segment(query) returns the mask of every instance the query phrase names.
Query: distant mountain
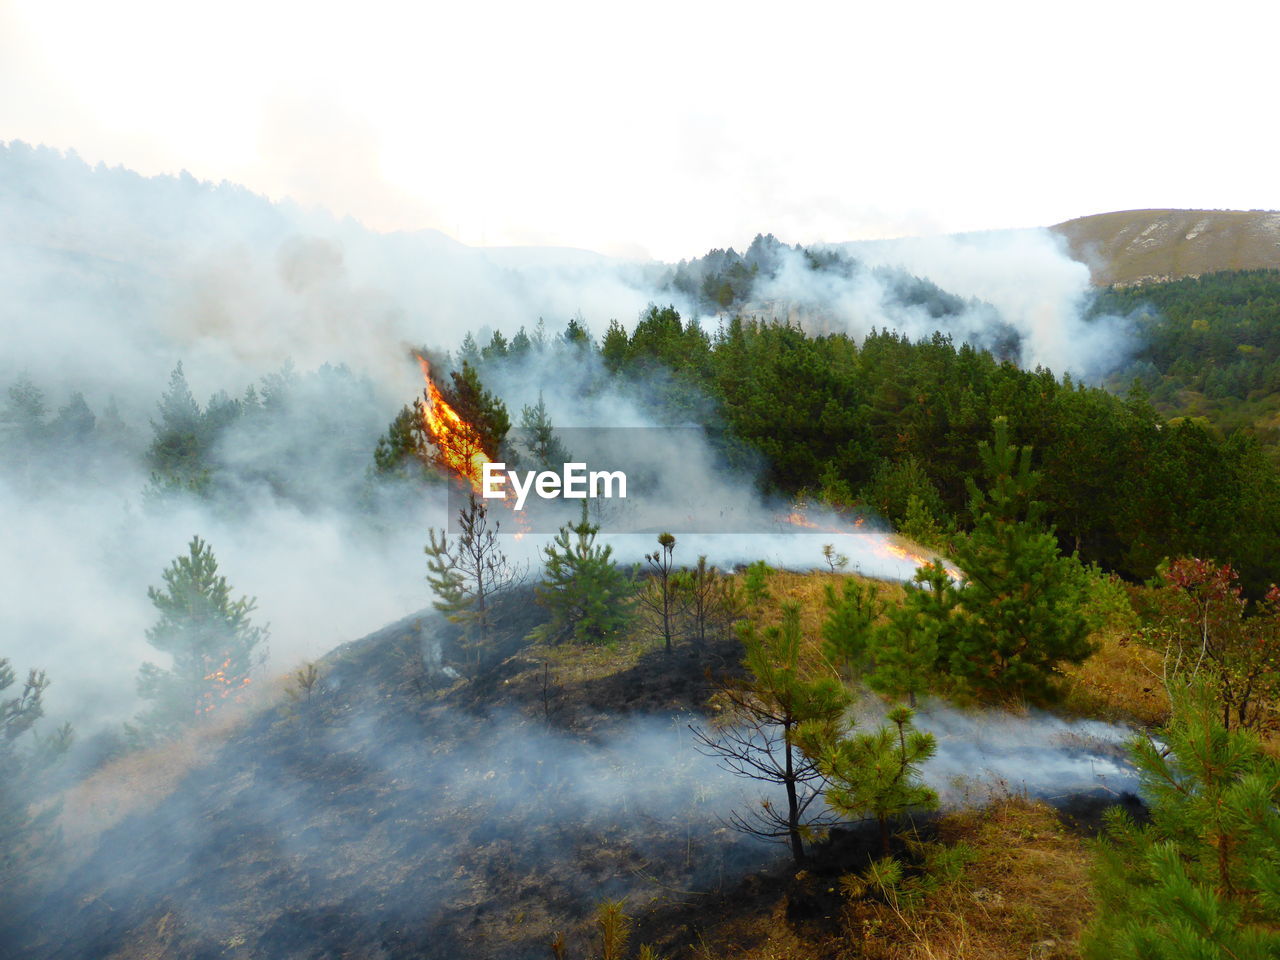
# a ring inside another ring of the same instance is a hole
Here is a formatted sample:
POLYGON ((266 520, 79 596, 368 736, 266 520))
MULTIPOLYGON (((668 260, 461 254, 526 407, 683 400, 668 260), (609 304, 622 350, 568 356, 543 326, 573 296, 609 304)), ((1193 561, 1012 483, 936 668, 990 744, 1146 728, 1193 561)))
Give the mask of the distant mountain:
POLYGON ((1125 210, 1069 220, 1050 228, 1065 238, 1074 257, 1090 267, 1093 282, 1098 285, 1120 284, 1125 285, 1182 278, 1229 270, 1280 268, 1280 211, 1253 211, 1175 210, 1125 210))

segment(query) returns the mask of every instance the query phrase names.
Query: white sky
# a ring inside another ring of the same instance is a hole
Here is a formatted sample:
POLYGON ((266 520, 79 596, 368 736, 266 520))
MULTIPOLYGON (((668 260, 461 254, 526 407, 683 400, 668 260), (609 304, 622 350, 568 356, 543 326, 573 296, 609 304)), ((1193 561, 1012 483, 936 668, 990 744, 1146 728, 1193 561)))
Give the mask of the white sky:
POLYGON ((1141 207, 1279 208, 1276 47, 1280 17, 1274 3, 1088 2, 707 3, 491 2, 485 4, 239 0, 200 4, 169 0, 0 0, 0 137, 75 149, 86 161, 242 183, 259 192, 323 206, 379 229, 437 228, 471 244, 557 244, 667 259, 698 255, 711 246, 743 245, 759 230, 804 243, 1048 223, 1090 213, 1141 207))

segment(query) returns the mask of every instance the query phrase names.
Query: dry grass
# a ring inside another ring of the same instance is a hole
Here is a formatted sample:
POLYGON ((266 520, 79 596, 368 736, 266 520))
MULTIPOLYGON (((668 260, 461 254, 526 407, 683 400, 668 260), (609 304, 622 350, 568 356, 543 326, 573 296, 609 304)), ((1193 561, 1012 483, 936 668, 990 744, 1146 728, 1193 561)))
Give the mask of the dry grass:
POLYGON ((1093 910, 1088 875, 1092 855, 1084 841, 1064 829, 1055 811, 1043 803, 1012 797, 983 808, 948 814, 940 824, 940 838, 948 843, 966 842, 978 855, 967 870, 964 885, 937 904, 937 931, 919 930, 903 960, 964 956, 980 960, 1077 957, 1076 940, 1093 910))
POLYGON ((1162 658, 1156 651, 1115 632, 1105 632, 1094 637, 1097 651, 1081 665, 1066 667, 1068 681, 1063 707, 1068 713, 1116 722, 1129 722, 1147 726, 1162 726, 1169 718, 1169 702, 1162 680, 1162 658))
POLYGON ((522 652, 522 657, 540 664, 548 664, 558 683, 575 684, 603 678, 625 671, 635 666, 643 656, 662 647, 661 637, 650 636, 632 637, 609 644, 576 644, 572 643, 550 644, 540 642, 531 645, 522 652))
POLYGON ((700 960, 1020 960, 1070 960, 1079 956, 1076 943, 1093 910, 1087 876, 1092 857, 1084 840, 1066 831, 1051 807, 1016 797, 1005 797, 985 807, 945 815, 938 827, 945 843, 966 843, 975 855, 961 882, 913 911, 901 910, 878 899, 864 899, 847 904, 835 933, 831 927, 796 925, 787 920, 787 899, 783 895, 770 909, 724 920, 706 930, 687 952, 700 960))
POLYGON ((227 706, 174 739, 149 748, 130 752, 106 765, 56 798, 62 805, 58 821, 69 850, 86 848, 85 841, 110 828, 128 816, 150 810, 171 793, 187 774, 211 761, 235 730, 262 706, 279 698, 283 680, 259 686, 249 702, 227 706))
MULTIPOLYGON (((905 596, 905 589, 901 583, 874 580, 854 574, 835 574, 824 572, 806 572, 776 571, 768 577, 768 596, 757 610, 749 609, 747 614, 760 625, 772 625, 780 622, 782 603, 799 603, 803 644, 801 657, 815 662, 821 655, 822 626, 827 616, 825 592, 828 585, 840 595, 846 580, 862 580, 873 585, 882 600, 892 604, 900 604, 905 596)), ((740 588, 742 580, 740 575, 737 579, 740 588)))

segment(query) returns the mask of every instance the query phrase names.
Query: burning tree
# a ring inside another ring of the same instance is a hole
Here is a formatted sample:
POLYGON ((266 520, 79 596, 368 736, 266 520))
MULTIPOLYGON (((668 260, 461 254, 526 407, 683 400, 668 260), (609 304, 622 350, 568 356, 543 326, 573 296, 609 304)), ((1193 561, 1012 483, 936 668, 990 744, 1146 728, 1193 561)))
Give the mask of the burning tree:
POLYGON ((468 361, 450 375, 451 385, 438 386, 431 374, 431 365, 423 354, 415 353, 425 382, 423 395, 401 409, 378 442, 374 455, 374 472, 383 477, 405 477, 407 465, 415 461, 424 468, 433 467, 443 470, 447 476, 461 477, 478 491, 483 464, 498 457, 510 427, 510 420, 503 402, 484 388, 475 369, 468 361))
POLYGON ((250 682, 250 671, 263 660, 267 628, 254 626, 249 618, 256 607, 255 598, 232 599, 232 590, 225 577, 218 574, 217 560, 208 544, 197 535, 189 543, 187 555, 177 557, 163 572, 164 588, 148 587, 148 597, 160 613, 160 619, 146 633, 150 645, 173 658, 169 670, 147 662, 139 669, 138 694, 154 705, 138 718, 151 733, 209 714, 229 700, 238 698, 250 682))
POLYGON ((498 537, 500 525, 496 520, 490 529, 487 506, 473 494, 459 513, 460 533, 451 543, 445 531, 429 531, 429 543, 424 549, 427 556, 428 581, 437 597, 434 606, 452 620, 466 625, 471 644, 477 655, 489 646, 492 638, 491 605, 493 599, 521 578, 500 547, 498 537))
POLYGON ((510 418, 502 401, 484 389, 475 367, 464 361, 462 368, 451 372, 452 386, 438 387, 431 377, 428 362, 420 354, 418 358, 426 383, 425 395, 414 403, 432 448, 421 453, 427 462, 464 477, 478 490, 482 465, 498 457, 510 427, 510 418))
POLYGON ((726 769, 742 777, 781 786, 787 795, 785 811, 766 796, 756 810, 732 812, 730 822, 733 827, 754 836, 788 843, 797 863, 805 858, 804 836, 811 827, 834 821, 828 816, 808 817, 808 810, 820 795, 825 780, 817 762, 800 750, 795 739, 801 724, 836 724, 848 705, 850 696, 834 674, 808 671, 800 664, 801 630, 799 605, 784 605, 781 625, 759 629, 749 620, 738 626, 745 649, 746 678, 725 683, 717 698, 726 708, 723 724, 713 731, 694 730, 701 751, 720 760, 726 769))

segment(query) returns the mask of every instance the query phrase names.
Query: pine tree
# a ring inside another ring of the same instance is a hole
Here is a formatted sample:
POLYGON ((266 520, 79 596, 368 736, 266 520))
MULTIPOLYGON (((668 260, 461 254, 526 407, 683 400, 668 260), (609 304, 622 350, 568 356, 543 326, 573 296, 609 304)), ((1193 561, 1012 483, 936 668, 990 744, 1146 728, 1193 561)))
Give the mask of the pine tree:
POLYGON ((481 450, 491 459, 498 457, 510 427, 509 415, 502 401, 484 388, 475 366, 464 360, 462 368, 451 372, 451 385, 440 386, 441 396, 476 433, 481 450))
POLYGON ((637 597, 638 601, 657 621, 666 654, 672 654, 674 631, 677 615, 676 603, 678 594, 675 587, 673 555, 677 539, 667 531, 658 535, 659 549, 644 556, 652 571, 650 577, 637 597))
POLYGON ((43 433, 46 426, 47 406, 43 392, 31 379, 28 375, 24 374, 7 390, 7 402, 0 417, 0 421, 9 437, 29 443, 35 442, 43 433))
POLYGON ((144 733, 155 734, 212 712, 240 695, 249 683, 251 670, 264 659, 267 628, 253 625, 250 618, 256 607, 256 599, 243 597, 235 601, 225 576, 219 575, 216 558, 208 544, 196 535, 189 544, 187 554, 176 558, 163 572, 163 588, 148 587, 148 596, 161 617, 147 632, 147 640, 155 649, 172 657, 169 669, 145 662, 139 672, 138 695, 154 703, 140 718, 144 733))
POLYGON ((951 605, 955 596, 949 576, 938 560, 918 569, 901 606, 889 608, 888 620, 871 634, 868 653, 873 665, 867 676, 867 683, 875 691, 896 699, 906 699, 911 708, 916 706, 918 697, 928 691, 934 682, 940 636, 949 622, 951 605))
POLYGON ((700 751, 719 759, 727 770, 749 779, 780 785, 786 794, 786 809, 780 809, 766 796, 756 809, 732 812, 729 820, 735 828, 757 837, 787 842, 797 863, 805 859, 804 837, 811 828, 832 822, 828 817, 807 815, 810 807, 821 794, 823 776, 816 763, 797 746, 796 735, 802 724, 821 729, 837 724, 849 703, 849 695, 837 677, 828 670, 809 671, 800 664, 802 637, 799 605, 789 604, 783 606, 781 624, 760 629, 750 620, 738 624, 745 652, 746 677, 725 682, 717 697, 725 705, 724 726, 712 731, 694 730, 700 751))
POLYGON ((1079 608, 1080 599, 1054 535, 1041 525, 1044 506, 1031 498, 1038 478, 1030 469, 1031 448, 1011 446, 1005 418, 995 420, 995 443, 979 443, 979 452, 990 488, 982 491, 971 477, 967 482, 974 530, 958 542, 953 555, 964 577, 955 597, 935 610, 940 616, 954 605, 955 615, 948 617, 938 636, 940 666, 980 696, 1016 696, 1036 699, 1051 696, 1062 662, 1079 663, 1091 653, 1087 624, 1079 608))
POLYGON ((599 643, 617 639, 632 622, 634 586, 631 579, 612 558, 612 546, 595 544, 599 527, 590 523, 585 500, 581 520, 576 524, 562 526, 552 544, 545 547, 546 566, 543 581, 535 590, 537 601, 550 612, 550 621, 536 631, 536 637, 551 642, 571 640, 576 642, 599 643))
POLYGON ((526 405, 522 407, 520 426, 524 446, 531 458, 531 468, 539 470, 560 470, 564 464, 570 461, 571 457, 558 436, 548 414, 543 397, 540 390, 537 404, 532 406, 526 405))
MULTIPOLYGON (((70 725, 65 725, 53 735, 26 746, 22 742, 43 714, 43 694, 50 683, 44 671, 31 669, 17 696, 0 700, 0 902, 9 903, 14 887, 27 879, 28 870, 21 869, 23 864, 30 865, 47 853, 56 837, 50 830, 59 810, 59 805, 47 805, 42 812, 33 811, 32 804, 37 798, 37 779, 42 770, 70 746, 72 735, 70 725)), ((15 684, 16 674, 8 658, 0 658, 0 695, 15 684)))
POLYGON ((773 571, 764 559, 748 564, 743 576, 743 589, 747 602, 757 611, 771 595, 768 586, 768 577, 773 571))
POLYGON ((379 438, 374 453, 373 473, 378 477, 403 479, 422 475, 424 440, 422 432, 421 414, 418 408, 419 400, 413 406, 405 405, 394 418, 384 435, 379 438))
POLYGON ((73 393, 67 404, 60 408, 57 415, 50 425, 50 432, 58 443, 66 446, 73 453, 82 454, 84 445, 90 441, 96 422, 96 418, 88 406, 82 393, 77 391, 73 393))
POLYGON ((618 373, 623 369, 627 361, 630 341, 627 333, 617 319, 611 320, 601 343, 601 353, 603 362, 607 370, 611 373, 618 373))
POLYGON ((824 654, 831 663, 846 676, 853 677, 864 669, 869 642, 876 623, 884 608, 877 589, 872 583, 858 579, 845 579, 839 596, 831 584, 824 584, 824 600, 828 612, 822 628, 824 654))
POLYGON ((427 556, 427 579, 436 596, 434 606, 452 621, 466 624, 469 643, 478 659, 492 642, 492 625, 491 606, 494 599, 518 581, 519 574, 500 547, 498 537, 500 525, 496 520, 490 529, 485 502, 471 494, 466 505, 459 512, 460 533, 451 543, 445 531, 429 530, 429 544, 423 549, 427 556))
POLYGON ((189 389, 180 361, 171 374, 168 388, 158 404, 160 419, 151 421, 153 438, 147 452, 147 461, 153 472, 144 497, 152 504, 172 494, 180 492, 205 493, 210 487, 211 467, 208 458, 209 435, 205 428, 204 415, 189 389))
POLYGON ((1181 960, 1194 957, 1257 960, 1280 957, 1280 763, 1267 755, 1252 731, 1224 727, 1211 690, 1199 684, 1172 690, 1172 718, 1159 743, 1139 737, 1131 747, 1151 821, 1141 826, 1118 807, 1108 812, 1107 833, 1097 844, 1094 881, 1097 915, 1081 941, 1086 960, 1181 960))
POLYGON ((704 648, 709 638, 722 632, 740 615, 741 602, 732 580, 722 574, 715 566, 709 565, 705 555, 700 555, 695 567, 675 573, 675 586, 679 599, 678 603, 689 623, 689 632, 695 644, 700 648, 704 648))
POLYGON ((482 356, 485 361, 495 360, 503 358, 508 355, 509 345, 507 340, 500 331, 495 331, 492 335, 489 344, 484 347, 481 352, 482 356))
POLYGON ((889 821, 909 811, 933 809, 939 804, 936 792, 921 782, 920 766, 937 752, 936 738, 931 734, 915 729, 912 723, 914 711, 902 705, 890 711, 885 725, 872 732, 843 734, 836 725, 808 724, 801 730, 798 740, 809 755, 817 758, 818 768, 828 782, 824 796, 826 802, 844 821, 873 816, 879 825, 882 851, 887 856, 890 851, 889 821))
POLYGON ((933 549, 941 549, 944 537, 943 530, 935 515, 918 494, 911 493, 908 497, 905 517, 901 527, 902 534, 914 542, 933 549))
POLYGON ((532 341, 522 325, 511 341, 509 348, 509 355, 513 358, 522 358, 532 351, 532 341))
POLYGON ((469 331, 465 336, 459 350, 458 358, 462 363, 463 367, 477 367, 482 361, 483 357, 474 337, 469 331))

